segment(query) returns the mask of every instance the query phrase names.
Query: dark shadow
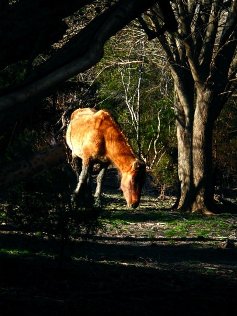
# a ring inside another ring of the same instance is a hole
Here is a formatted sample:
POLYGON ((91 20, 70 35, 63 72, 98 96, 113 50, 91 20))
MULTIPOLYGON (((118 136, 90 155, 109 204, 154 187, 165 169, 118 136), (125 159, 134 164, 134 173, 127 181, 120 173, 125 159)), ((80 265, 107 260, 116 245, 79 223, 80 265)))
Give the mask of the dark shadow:
POLYGON ((157 243, 131 243, 124 240, 104 241, 68 241, 65 250, 68 260, 57 260, 61 241, 53 240, 46 240, 32 236, 25 236, 18 234, 0 234, 0 244, 2 249, 8 249, 8 254, 0 254, 0 303, 1 315, 88 315, 97 315, 101 313, 105 315, 168 315, 179 313, 183 315, 235 315, 237 311, 236 298, 237 281, 235 276, 227 273, 231 268, 236 270, 237 254, 237 249, 228 249, 198 248, 192 245, 164 245, 157 243), (204 265, 213 265, 213 274, 208 275, 200 268, 204 265), (218 265, 223 265, 219 273, 215 273, 218 265), (195 269, 195 264, 200 266, 195 269))
POLYGON ((217 273, 213 275, 206 275, 202 272, 179 264, 194 262, 214 264, 214 268, 221 263, 227 270, 235 266, 237 259, 237 249, 199 249, 187 245, 171 246, 155 244, 146 245, 137 243, 130 244, 104 243, 93 241, 68 243, 67 252, 70 257, 77 259, 60 262, 51 256, 57 255, 58 244, 56 240, 50 241, 30 236, 10 235, 0 235, 0 248, 17 251, 29 250, 28 254, 14 255, 4 254, 0 255, 0 305, 1 315, 35 315, 96 315, 100 314, 107 315, 172 315, 176 314, 185 315, 216 315, 235 315, 237 311, 236 298, 237 281, 235 276, 229 278, 217 273))
POLYGON ((171 212, 167 211, 167 212, 156 211, 152 212, 151 210, 147 210, 147 211, 143 209, 144 210, 134 210, 136 211, 130 210, 113 210, 113 214, 109 211, 104 210, 102 214, 102 216, 116 220, 130 221, 135 223, 137 222, 164 221, 169 222, 174 221, 174 220, 179 218, 180 219, 182 215, 178 214, 179 213, 171 212))
MULTIPOLYGON (((174 244, 164 244, 165 239, 157 240, 152 239, 120 238, 98 237, 94 236, 87 240, 68 240, 65 246, 65 253, 66 257, 76 257, 87 258, 87 260, 100 261, 105 259, 110 262, 119 262, 125 259, 132 262, 142 258, 159 265, 160 263, 169 264, 178 264, 194 262, 213 264, 225 264, 237 267, 237 248, 203 247, 199 247, 194 242, 202 242, 198 238, 188 239, 189 243, 182 244, 182 240, 177 239, 175 244, 175 240, 170 239, 174 244)), ((34 255, 43 253, 47 256, 52 256, 57 257, 61 247, 61 241, 54 239, 49 240, 31 236, 16 234, 0 234, 0 249, 6 249, 15 251, 20 253, 27 250, 27 254, 34 255)))
POLYGON ((233 214, 237 214, 237 205, 235 201, 235 203, 224 198, 219 198, 219 200, 217 206, 217 210, 218 214, 222 214, 226 213, 233 214))
MULTIPOLYGON (((133 210, 131 209, 121 209, 123 210, 117 209, 113 209, 113 211, 104 209, 100 216, 110 219, 116 220, 120 220, 137 223, 138 222, 152 222, 150 221, 158 222, 172 222, 178 220, 193 220, 197 219, 204 221, 211 221, 216 217, 205 217, 201 214, 197 213, 190 213, 178 211, 167 209, 166 210, 160 209, 152 211, 151 208, 145 208, 133 210)), ((223 216, 227 215, 223 213, 223 216)))

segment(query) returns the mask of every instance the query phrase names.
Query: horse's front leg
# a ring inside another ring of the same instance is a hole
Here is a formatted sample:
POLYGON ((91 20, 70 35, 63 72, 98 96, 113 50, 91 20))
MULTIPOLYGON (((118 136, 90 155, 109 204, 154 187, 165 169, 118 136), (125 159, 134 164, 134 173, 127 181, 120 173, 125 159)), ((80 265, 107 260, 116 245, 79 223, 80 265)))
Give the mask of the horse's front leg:
POLYGON ((101 201, 102 185, 104 176, 107 169, 108 165, 103 165, 103 166, 98 175, 97 178, 96 182, 97 182, 96 186, 96 190, 94 196, 94 202, 95 206, 101 208, 102 204, 101 201))

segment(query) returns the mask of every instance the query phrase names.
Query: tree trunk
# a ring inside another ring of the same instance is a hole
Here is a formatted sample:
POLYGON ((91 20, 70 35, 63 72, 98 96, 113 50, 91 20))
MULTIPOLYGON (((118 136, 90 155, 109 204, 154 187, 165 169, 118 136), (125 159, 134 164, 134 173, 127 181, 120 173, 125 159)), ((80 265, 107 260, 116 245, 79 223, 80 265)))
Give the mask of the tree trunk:
POLYGON ((185 125, 185 121, 181 122, 180 117, 177 120, 177 129, 178 151, 178 174, 180 185, 180 195, 178 205, 178 209, 188 209, 191 202, 192 184, 192 174, 193 170, 192 165, 192 134, 189 127, 185 125))
POLYGON ((212 171, 212 139, 213 121, 210 115, 209 110, 211 101, 209 92, 204 90, 198 90, 195 111, 192 118, 185 117, 182 124, 179 116, 177 119, 178 158, 178 172, 181 188, 181 192, 178 209, 186 211, 197 212, 201 212, 205 214, 210 214, 213 210, 213 194, 212 171), (192 125, 183 124, 188 121, 194 121, 192 125))
POLYGON ((170 67, 175 86, 175 93, 177 93, 177 129, 179 158, 178 163, 179 178, 181 185, 181 195, 178 208, 195 212, 200 211, 207 213, 213 210, 213 206, 212 159, 212 136, 214 123, 225 103, 236 89, 237 59, 236 51, 237 43, 237 0, 225 1, 225 6, 222 1, 178 1, 172 1, 172 7, 178 22, 178 33, 173 35, 167 33, 162 36, 158 34, 162 27, 158 20, 159 13, 155 9, 151 17, 152 21, 155 26, 159 41, 165 51, 170 67))
POLYGON ((194 88, 191 83, 189 91, 185 90, 184 87, 183 82, 187 80, 186 76, 181 80, 180 80, 174 76, 175 84, 175 95, 176 103, 175 101, 176 117, 177 136, 178 148, 178 174, 180 186, 180 195, 177 200, 175 204, 178 209, 184 210, 188 210, 191 204, 191 200, 193 183, 192 176, 193 172, 192 159, 192 137, 193 115, 193 111, 189 105, 193 103, 193 99, 190 93, 194 88))
POLYGON ((209 111, 211 103, 210 92, 208 91, 201 90, 197 92, 196 108, 194 116, 193 133, 193 146, 192 150, 193 154, 193 174, 194 196, 192 207, 192 212, 201 211, 202 213, 209 214, 213 209, 213 199, 212 154, 212 141, 213 121, 209 111))

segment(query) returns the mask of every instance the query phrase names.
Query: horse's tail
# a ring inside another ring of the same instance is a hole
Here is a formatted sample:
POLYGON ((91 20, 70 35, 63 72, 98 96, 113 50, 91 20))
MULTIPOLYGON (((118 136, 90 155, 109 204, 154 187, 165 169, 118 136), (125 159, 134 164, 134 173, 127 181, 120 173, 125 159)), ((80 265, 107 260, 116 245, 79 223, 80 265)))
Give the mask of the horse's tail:
POLYGON ((61 125, 61 126, 57 132, 56 135, 57 136, 66 130, 67 126, 69 125, 72 112, 76 109, 78 105, 73 103, 74 104, 70 104, 62 114, 58 121, 56 122, 55 126, 61 125))

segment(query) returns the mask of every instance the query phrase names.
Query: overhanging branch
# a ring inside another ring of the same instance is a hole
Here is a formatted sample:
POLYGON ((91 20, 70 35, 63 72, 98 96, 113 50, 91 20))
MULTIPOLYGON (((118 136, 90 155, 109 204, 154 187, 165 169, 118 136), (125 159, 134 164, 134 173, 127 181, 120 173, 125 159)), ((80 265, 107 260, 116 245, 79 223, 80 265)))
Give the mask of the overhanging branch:
POLYGON ((23 86, 17 90, 10 93, 4 96, 0 97, 0 129, 3 130, 11 122, 15 120, 22 114, 30 110, 32 101, 37 97, 46 95, 60 83, 89 68, 98 62, 103 57, 103 48, 106 41, 136 17, 140 15, 155 3, 155 0, 148 0, 144 2, 143 0, 121 0, 103 13, 86 26, 71 47, 70 44, 60 55, 49 61, 48 66, 40 70, 37 76, 32 77, 32 81, 23 86), (70 58, 74 57, 65 63, 65 56, 71 52, 70 58), (61 64, 60 60, 64 61, 61 64), (87 41, 85 42, 86 37, 87 41))
POLYGON ((0 6, 0 48, 1 52, 0 57, 0 68, 3 68, 13 63, 31 58, 33 59, 37 54, 41 53, 50 48, 51 45, 61 39, 67 28, 67 26, 63 19, 77 11, 81 8, 95 1, 96 0, 66 0, 22 0, 2 8, 0 6))

